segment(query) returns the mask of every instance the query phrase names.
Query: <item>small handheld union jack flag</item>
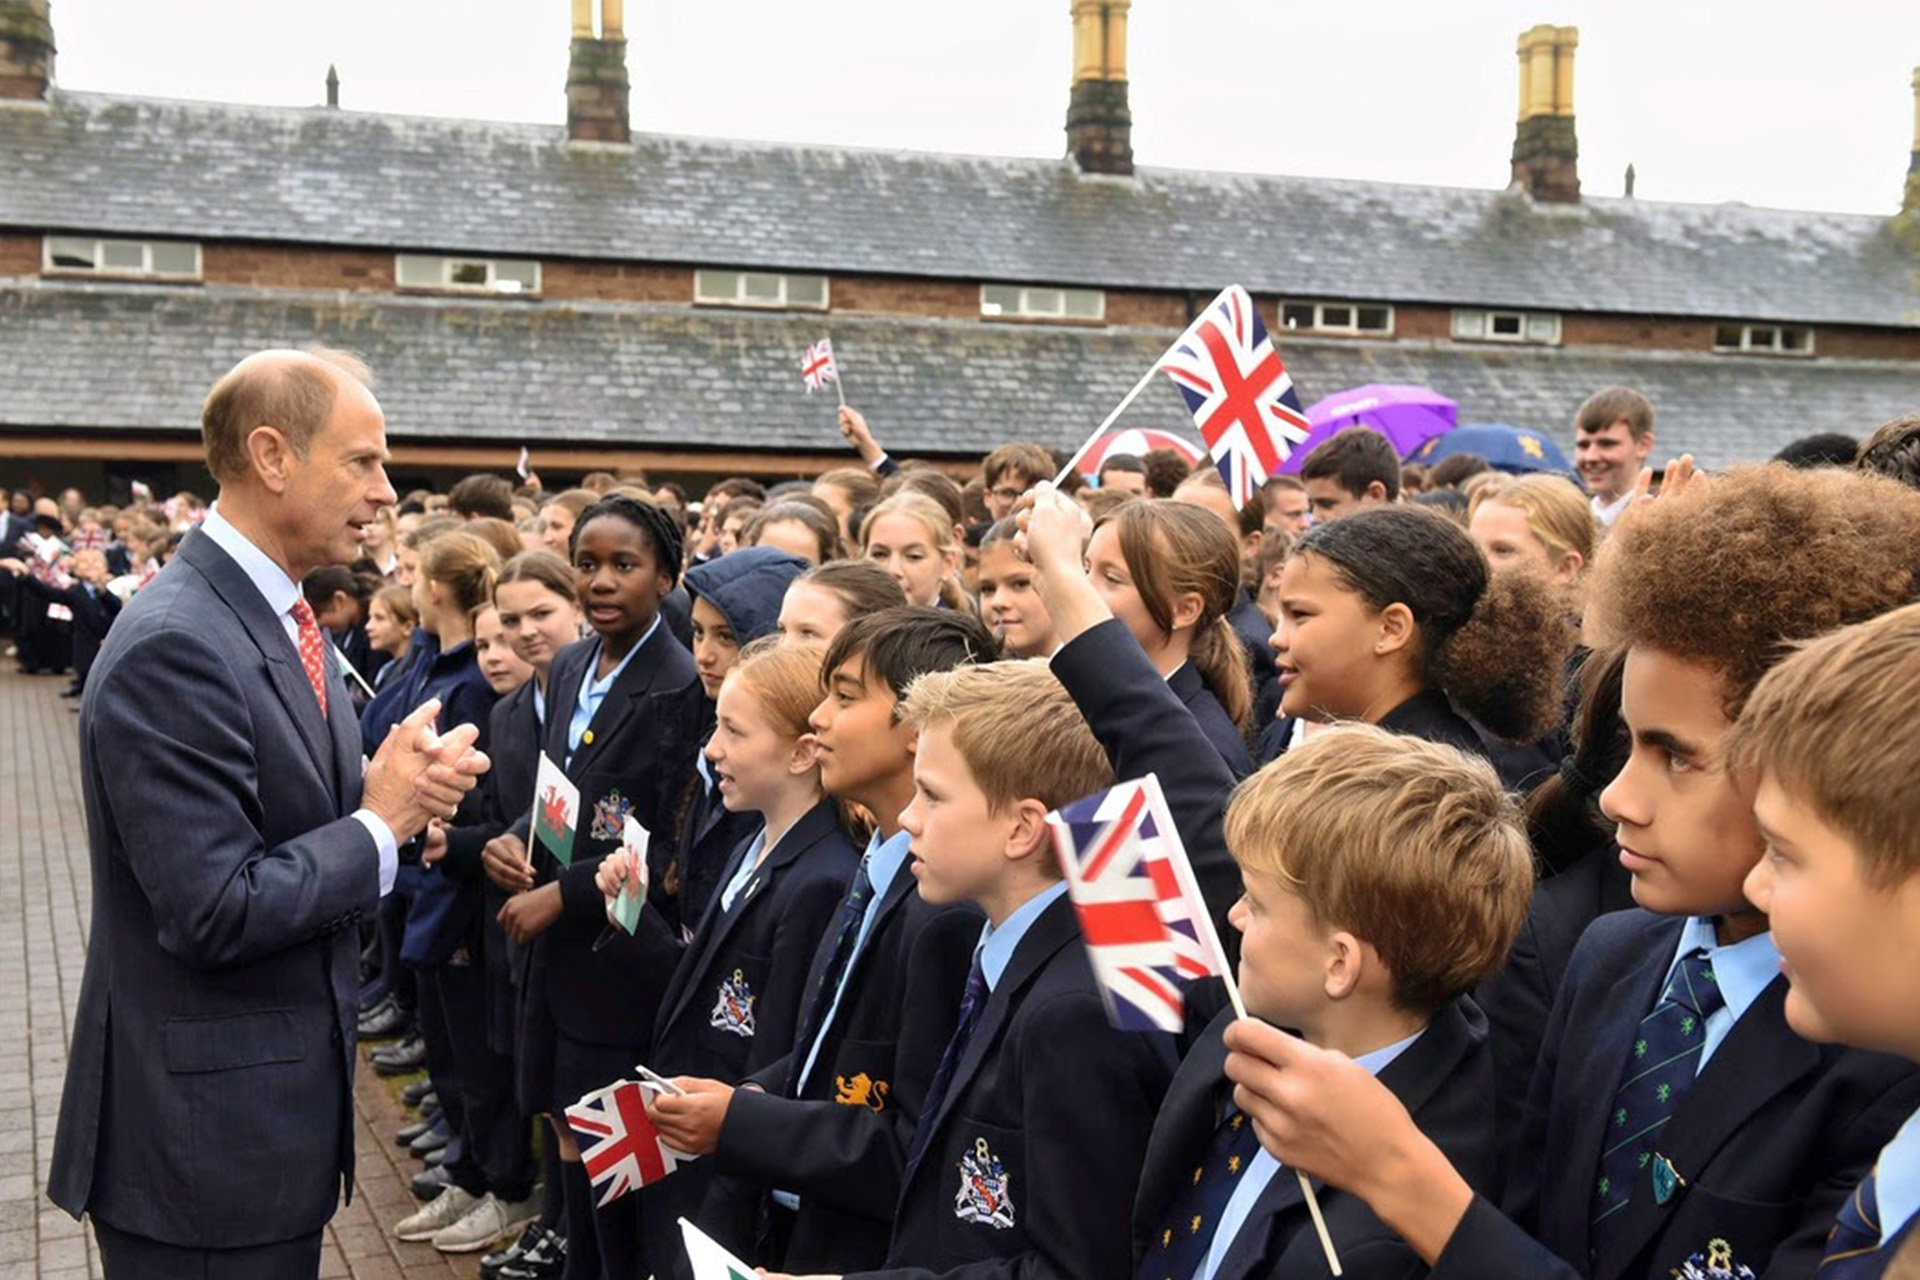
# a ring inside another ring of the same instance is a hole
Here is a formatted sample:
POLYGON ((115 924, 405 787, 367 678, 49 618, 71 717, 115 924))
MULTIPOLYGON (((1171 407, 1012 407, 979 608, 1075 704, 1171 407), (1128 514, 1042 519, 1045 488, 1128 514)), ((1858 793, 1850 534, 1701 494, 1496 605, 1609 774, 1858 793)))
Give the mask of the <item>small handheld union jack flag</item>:
POLYGON ((1156 777, 1151 774, 1068 805, 1048 817, 1091 961, 1114 1025, 1123 1029, 1180 1031, 1184 1022, 1183 981, 1215 975, 1232 976, 1156 777))
POLYGON ((838 383, 838 373, 829 338, 824 338, 809 347, 801 363, 803 379, 808 393, 822 388, 829 382, 838 383))
POLYGON ((1246 289, 1235 284, 1222 291, 1163 360, 1160 368, 1179 388, 1237 507, 1243 508, 1311 430, 1291 380, 1246 289))
POLYGON ((649 1185, 675 1172, 681 1162, 695 1158, 670 1147, 661 1138, 646 1114, 646 1096, 658 1087, 647 1083, 623 1080, 586 1095, 564 1111, 568 1125, 583 1141, 596 1144, 581 1153, 590 1184, 606 1188, 598 1203, 603 1206, 641 1186, 649 1185))

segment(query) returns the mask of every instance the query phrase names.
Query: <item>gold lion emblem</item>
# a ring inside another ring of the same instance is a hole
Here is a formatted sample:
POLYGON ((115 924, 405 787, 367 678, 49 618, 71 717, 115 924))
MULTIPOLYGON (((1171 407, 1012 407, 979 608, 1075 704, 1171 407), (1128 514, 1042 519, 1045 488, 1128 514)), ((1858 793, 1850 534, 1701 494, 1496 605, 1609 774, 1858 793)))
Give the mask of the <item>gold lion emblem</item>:
POLYGON ((874 1081, 867 1073, 861 1072, 850 1079, 844 1076, 836 1076, 837 1095, 836 1100, 839 1104, 851 1106, 864 1106, 876 1112, 884 1111, 890 1088, 886 1081, 874 1081))

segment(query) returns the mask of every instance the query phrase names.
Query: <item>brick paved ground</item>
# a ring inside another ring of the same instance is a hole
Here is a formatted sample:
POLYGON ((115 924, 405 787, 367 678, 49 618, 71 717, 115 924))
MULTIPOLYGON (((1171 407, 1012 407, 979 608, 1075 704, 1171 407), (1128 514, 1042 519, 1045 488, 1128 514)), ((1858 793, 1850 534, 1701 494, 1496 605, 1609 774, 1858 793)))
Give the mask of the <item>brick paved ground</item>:
MULTIPOLYGON (((21 676, 8 663, 0 674, 0 1115, 0 1280, 82 1280, 102 1274, 90 1235, 44 1198, 65 1065, 69 1026, 78 993, 89 921, 90 889, 73 713, 58 695, 65 678, 21 676)), ((331 1223, 320 1274, 330 1280, 446 1280, 477 1275, 477 1254, 450 1260, 426 1246, 393 1241, 388 1229, 416 1207, 406 1182, 420 1166, 389 1140, 406 1116, 387 1084, 363 1068, 357 1080, 357 1162, 354 1198, 331 1223)))

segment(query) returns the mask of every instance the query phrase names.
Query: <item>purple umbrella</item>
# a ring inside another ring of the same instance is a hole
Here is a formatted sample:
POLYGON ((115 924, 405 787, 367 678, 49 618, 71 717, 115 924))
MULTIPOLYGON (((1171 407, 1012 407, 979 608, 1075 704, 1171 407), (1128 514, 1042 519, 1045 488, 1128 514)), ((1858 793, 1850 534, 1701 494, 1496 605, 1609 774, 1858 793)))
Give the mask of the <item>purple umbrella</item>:
POLYGON ((1457 423, 1457 403, 1425 387, 1414 385, 1368 384, 1331 395, 1309 407, 1305 413, 1313 429, 1282 464, 1282 472, 1297 472, 1306 455, 1321 442, 1345 427, 1363 426, 1386 435, 1400 456, 1406 457, 1431 438, 1450 432, 1457 423))

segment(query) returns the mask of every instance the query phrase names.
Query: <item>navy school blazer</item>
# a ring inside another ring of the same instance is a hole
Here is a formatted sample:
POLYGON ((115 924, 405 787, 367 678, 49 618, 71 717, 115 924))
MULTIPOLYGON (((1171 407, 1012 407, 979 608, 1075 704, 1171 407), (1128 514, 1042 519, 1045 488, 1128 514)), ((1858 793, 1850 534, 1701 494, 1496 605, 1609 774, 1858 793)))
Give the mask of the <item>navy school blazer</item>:
POLYGON ((1888 1055, 1808 1042, 1794 1034, 1784 1020, 1785 977, 1770 983, 1720 1044, 1661 1136, 1660 1152, 1684 1181, 1664 1205, 1657 1202, 1649 1174, 1639 1182, 1607 1249, 1591 1260, 1590 1201, 1608 1118, 1627 1049, 1666 977, 1684 920, 1635 909, 1602 917, 1580 939, 1554 1007, 1511 1165, 1504 1214, 1477 1198, 1431 1273, 1442 1280, 1475 1280, 1492 1275, 1615 1280, 1666 1280, 1722 1240, 1737 1264, 1764 1278, 1813 1275, 1840 1205, 1920 1100, 1920 1068, 1888 1055))
MULTIPOLYGON (((730 908, 723 909, 718 889, 675 971, 662 1000, 648 1065, 662 1074, 700 1076, 732 1083, 790 1052, 809 993, 808 963, 835 920, 860 858, 841 826, 836 802, 825 798, 799 819, 760 864, 730 908)), ((671 1275, 684 1255, 676 1218, 697 1216, 711 1181, 714 1162, 702 1159, 640 1192, 644 1239, 655 1276, 671 1275)), ((739 1239, 749 1224, 743 1217, 726 1233, 739 1239)), ((733 857, 724 868, 729 879, 738 861, 733 857)))
POLYGON ((546 1002, 557 1029, 584 1043, 639 1048, 651 1042, 654 1015, 679 953, 678 942, 656 910, 645 911, 635 936, 616 930, 609 944, 596 951, 593 945, 606 927, 605 901, 593 880, 601 859, 620 847, 624 816, 630 815, 658 839, 668 835, 674 805, 692 769, 703 697, 691 655, 663 625, 646 640, 600 704, 578 749, 569 757, 569 726, 582 684, 600 648, 593 638, 569 646, 556 656, 550 672, 542 746, 580 790, 581 804, 571 864, 564 868, 530 837, 530 811, 523 810, 513 829, 528 844, 538 883, 559 882, 563 916, 534 941, 526 986, 546 1002))
MULTIPOLYGON (((752 1239, 740 1251, 798 1274, 843 1271, 878 1265, 886 1255, 906 1154, 937 1065, 954 1028, 983 918, 971 905, 934 906, 921 899, 909 867, 903 865, 881 899, 870 935, 851 966, 839 1010, 822 1037, 820 1054, 796 1097, 785 1096, 794 1061, 788 1056, 769 1063, 732 1097, 712 1160, 715 1173, 744 1175, 716 1180, 698 1221, 719 1231, 744 1222, 752 1239), (783 1249, 760 1230, 773 1211, 768 1193, 778 1187, 801 1197, 783 1249)), ((806 973, 805 991, 814 992, 823 977, 835 941, 831 922, 806 973)))
MULTIPOLYGON (((1439 1146, 1470 1185, 1483 1192, 1491 1188, 1497 1137, 1493 1109, 1493 1066, 1485 1016, 1464 997, 1438 1012, 1422 1035, 1380 1073, 1379 1079, 1402 1101, 1422 1131, 1439 1146)), ((1134 1216, 1136 1259, 1150 1259, 1165 1243, 1158 1235, 1167 1209, 1190 1183, 1191 1170, 1201 1162, 1232 1099, 1232 1084, 1224 1075, 1224 1032, 1236 1015, 1227 1008, 1212 1022, 1179 1067, 1152 1133, 1134 1216)), ((1295 1173, 1283 1165, 1258 1198, 1223 1260, 1215 1280, 1292 1280, 1330 1275, 1295 1173)), ((1425 1264, 1362 1201, 1320 1183, 1315 1188, 1346 1275, 1351 1280, 1397 1280, 1425 1275, 1425 1264)))
POLYGON ((1131 1274, 1130 1216, 1153 1122, 1177 1063, 1172 1036, 1113 1028, 1091 968, 1073 905, 1064 895, 1046 907, 1021 939, 987 1003, 936 1113, 921 1120, 932 1129, 921 1159, 907 1171, 885 1267, 869 1274, 902 1280, 930 1277, 1117 1277, 1131 1274))

